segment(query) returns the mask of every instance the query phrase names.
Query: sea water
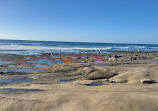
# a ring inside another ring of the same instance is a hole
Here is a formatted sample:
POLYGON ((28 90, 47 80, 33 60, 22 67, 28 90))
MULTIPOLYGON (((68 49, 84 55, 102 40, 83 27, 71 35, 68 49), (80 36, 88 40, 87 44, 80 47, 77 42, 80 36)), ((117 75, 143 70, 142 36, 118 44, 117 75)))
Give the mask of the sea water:
POLYGON ((52 51, 55 53, 60 53, 58 52, 67 53, 94 53, 100 51, 98 50, 102 50, 104 54, 105 53, 112 51, 134 51, 139 49, 141 51, 158 51, 158 44, 129 44, 111 43, 97 43, 79 42, 65 42, 47 41, 40 41, 22 40, 4 40, 0 39, 0 53, 14 54, 25 55, 39 55, 42 53, 49 53, 52 51))

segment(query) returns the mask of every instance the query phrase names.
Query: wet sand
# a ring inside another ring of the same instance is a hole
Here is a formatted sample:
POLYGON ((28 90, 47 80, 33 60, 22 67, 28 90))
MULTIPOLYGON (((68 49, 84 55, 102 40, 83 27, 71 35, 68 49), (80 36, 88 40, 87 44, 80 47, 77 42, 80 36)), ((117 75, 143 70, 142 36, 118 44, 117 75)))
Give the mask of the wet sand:
MULTIPOLYGON (((1 55, 1 60, 9 61, 9 63, 1 65, 0 70, 1 77, 0 84, 1 82, 0 93, 0 110, 9 111, 19 111, 23 110, 28 111, 32 110, 37 111, 103 111, 157 111, 158 107, 158 52, 152 52, 148 53, 144 52, 137 53, 133 52, 121 52, 121 54, 117 54, 118 60, 109 62, 107 58, 108 54, 99 54, 95 53, 87 54, 62 54, 61 59, 57 54, 52 59, 49 54, 27 56, 13 55, 1 55), (26 71, 31 68, 33 70, 26 71), (4 80, 9 82, 4 83, 4 80), (24 81, 29 80, 31 81, 24 81), (19 81, 21 82, 14 82, 19 81)), ((110 55, 113 56, 114 54, 110 55)))

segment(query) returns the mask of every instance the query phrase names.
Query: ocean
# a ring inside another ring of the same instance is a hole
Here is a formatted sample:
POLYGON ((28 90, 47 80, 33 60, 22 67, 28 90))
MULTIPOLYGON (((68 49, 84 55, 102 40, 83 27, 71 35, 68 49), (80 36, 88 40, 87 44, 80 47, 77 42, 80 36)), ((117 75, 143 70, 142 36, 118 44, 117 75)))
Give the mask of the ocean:
POLYGON ((48 41, 40 41, 22 40, 4 40, 0 39, 0 53, 10 54, 27 55, 38 55, 42 53, 49 53, 52 51, 56 53, 60 52, 65 53, 94 53, 99 51, 97 50, 102 50, 104 54, 105 53, 109 53, 111 51, 134 51, 139 49, 141 51, 158 51, 158 44, 136 44, 110 43, 97 43, 79 42, 66 42, 48 41))

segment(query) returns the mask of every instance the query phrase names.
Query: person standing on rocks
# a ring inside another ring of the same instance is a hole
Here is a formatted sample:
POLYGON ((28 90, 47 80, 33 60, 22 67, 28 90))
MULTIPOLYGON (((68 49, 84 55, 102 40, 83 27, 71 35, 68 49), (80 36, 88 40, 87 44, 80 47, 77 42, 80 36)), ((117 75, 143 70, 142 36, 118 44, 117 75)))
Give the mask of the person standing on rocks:
POLYGON ((100 49, 99 48, 98 53, 100 53, 100 49))
POLYGON ((110 63, 111 60, 111 55, 108 55, 108 59, 110 63))
POLYGON ((59 52, 59 56, 61 59, 61 52, 59 52))
POLYGON ((53 58, 53 49, 51 52, 51 58, 53 58))
POLYGON ((115 54, 114 57, 115 61, 117 61, 117 54, 115 54))
POLYGON ((101 50, 101 56, 103 53, 102 48, 101 50))

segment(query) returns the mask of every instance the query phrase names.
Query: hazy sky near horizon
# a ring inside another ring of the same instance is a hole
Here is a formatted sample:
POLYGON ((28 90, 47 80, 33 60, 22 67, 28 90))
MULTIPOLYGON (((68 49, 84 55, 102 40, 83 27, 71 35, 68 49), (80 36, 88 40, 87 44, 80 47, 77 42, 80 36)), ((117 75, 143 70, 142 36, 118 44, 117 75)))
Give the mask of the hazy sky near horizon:
POLYGON ((103 42, 110 43, 108 42, 117 43, 141 43, 158 44, 158 0, 0 0, 0 39, 11 39, 34 40, 40 40, 63 41, 90 42, 103 42))

